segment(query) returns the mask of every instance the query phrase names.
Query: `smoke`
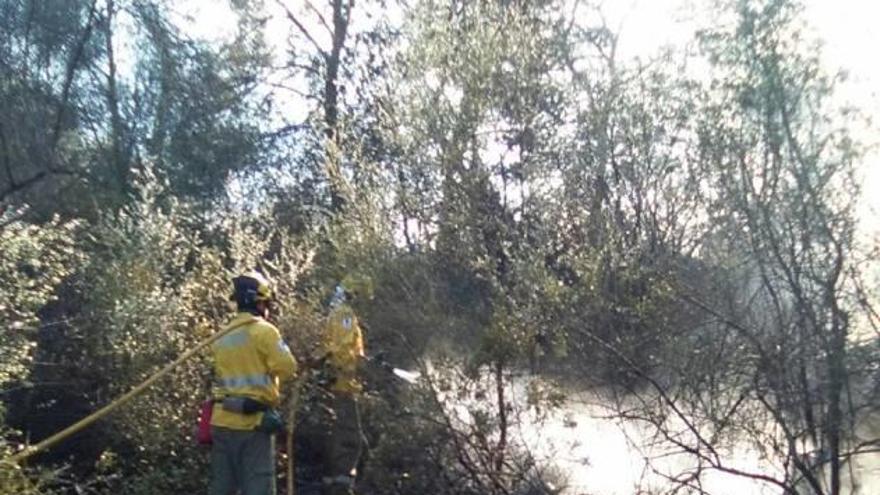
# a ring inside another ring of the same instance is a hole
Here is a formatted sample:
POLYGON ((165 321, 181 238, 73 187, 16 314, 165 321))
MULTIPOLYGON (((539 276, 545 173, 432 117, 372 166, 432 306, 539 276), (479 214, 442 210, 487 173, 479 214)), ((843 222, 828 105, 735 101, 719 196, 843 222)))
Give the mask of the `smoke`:
MULTIPOLYGON (((880 493, 880 452, 869 452, 854 457, 852 462, 844 472, 844 482, 852 494, 858 494, 871 495, 880 493)), ((855 431, 858 441, 880 438, 880 414, 876 413, 859 421, 855 431)), ((876 447, 869 447, 868 450, 876 450, 876 447)))
MULTIPOLYGON (((528 421, 520 425, 522 437, 533 453, 553 463, 569 478, 569 494, 629 495, 635 493, 666 493, 677 484, 672 478, 682 479, 696 470, 696 463, 692 456, 675 452, 655 437, 652 429, 635 420, 624 420, 614 417, 597 394, 585 393, 575 400, 570 400, 560 409, 530 430, 528 421)), ((713 470, 704 470, 700 477, 702 489, 714 495, 778 495, 780 487, 745 477, 713 470)), ((844 474, 842 493, 869 495, 880 493, 880 452, 855 456, 844 474)), ((771 462, 744 441, 719 450, 724 465, 744 472, 765 474, 781 479, 783 475, 782 467, 771 462)), ((855 436, 864 439, 880 438, 880 414, 867 420, 861 420, 855 436)), ((686 429, 682 423, 681 432, 686 429)))

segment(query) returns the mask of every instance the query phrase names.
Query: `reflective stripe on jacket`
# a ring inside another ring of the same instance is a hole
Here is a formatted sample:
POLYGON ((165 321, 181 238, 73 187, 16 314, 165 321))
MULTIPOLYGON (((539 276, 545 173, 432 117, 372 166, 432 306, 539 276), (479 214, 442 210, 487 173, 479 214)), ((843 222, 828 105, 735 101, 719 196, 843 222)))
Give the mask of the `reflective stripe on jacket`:
POLYGON ((323 336, 324 353, 329 353, 328 363, 332 367, 336 378, 330 389, 337 392, 353 393, 362 391, 362 387, 357 378, 358 361, 364 356, 364 346, 362 332, 356 316, 351 307, 346 304, 340 304, 331 310, 323 336))
MULTIPOLYGON (((248 319, 252 320, 215 342, 212 346, 215 382, 213 396, 218 399, 228 396, 239 396, 251 398, 273 407, 278 407, 280 399, 279 381, 292 378, 296 374, 297 364, 287 345, 283 341, 277 328, 266 320, 248 313, 240 313, 229 323, 230 327, 248 319)), ((250 414, 246 415, 224 410, 218 402, 214 407, 211 425, 240 430, 252 430, 262 421, 262 413, 250 414)))

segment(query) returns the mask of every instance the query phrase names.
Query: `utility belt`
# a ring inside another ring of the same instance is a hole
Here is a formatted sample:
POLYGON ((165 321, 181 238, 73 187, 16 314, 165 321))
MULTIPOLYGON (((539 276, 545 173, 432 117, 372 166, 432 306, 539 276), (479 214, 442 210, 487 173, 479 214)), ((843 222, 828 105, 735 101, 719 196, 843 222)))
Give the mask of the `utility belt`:
POLYGON ((262 402, 248 397, 240 396, 228 396, 221 398, 215 398, 213 403, 220 403, 223 410, 234 413, 247 415, 259 413, 263 412, 262 419, 255 429, 262 432, 270 434, 278 433, 284 430, 284 423, 279 413, 272 407, 262 402))
POLYGON ((221 398, 215 398, 214 403, 220 403, 224 410, 235 413, 248 415, 268 411, 272 409, 269 405, 249 397, 239 396, 228 396, 221 398))

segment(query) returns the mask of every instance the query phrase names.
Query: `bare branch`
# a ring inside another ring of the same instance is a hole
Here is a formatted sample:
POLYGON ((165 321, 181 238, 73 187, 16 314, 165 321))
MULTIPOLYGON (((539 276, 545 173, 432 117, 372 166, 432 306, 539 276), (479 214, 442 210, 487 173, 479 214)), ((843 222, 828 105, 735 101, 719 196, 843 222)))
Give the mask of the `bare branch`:
POLYGON ((329 24, 321 12, 308 0, 304 0, 306 6, 313 11, 318 18, 321 23, 326 29, 332 37, 333 31, 329 24))
POLYGON ((327 53, 321 46, 287 6, 283 0, 276 0, 276 3, 284 9, 286 16, 298 29, 311 43, 317 50, 325 60, 329 57, 327 53))
POLYGON ((4 201, 9 197, 16 193, 24 190, 37 183, 47 177, 51 173, 47 170, 43 170, 22 181, 12 183, 2 191, 0 191, 0 202, 4 201))
POLYGON ((79 65, 86 45, 96 24, 97 0, 93 0, 91 4, 88 18, 83 32, 76 45, 72 56, 67 66, 65 78, 63 85, 61 99, 59 103, 56 119, 53 129, 51 149, 54 149, 60 139, 60 132, 66 107, 70 96, 70 92, 76 71, 79 65))
POLYGON ((300 63, 296 62, 291 62, 286 64, 285 68, 293 68, 302 70, 316 76, 320 76, 321 74, 319 70, 313 66, 300 63))

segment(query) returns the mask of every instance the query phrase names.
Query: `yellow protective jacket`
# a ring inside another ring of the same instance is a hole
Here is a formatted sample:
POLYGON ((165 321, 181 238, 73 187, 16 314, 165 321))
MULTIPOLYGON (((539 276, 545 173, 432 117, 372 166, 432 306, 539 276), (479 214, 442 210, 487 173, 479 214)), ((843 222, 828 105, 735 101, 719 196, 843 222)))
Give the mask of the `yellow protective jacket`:
POLYGON ((327 361, 334 373, 335 379, 330 388, 333 392, 350 393, 357 393, 362 390, 362 386, 356 377, 360 359, 364 357, 364 345, 362 332, 358 320, 351 307, 346 304, 340 304, 331 310, 323 334, 323 351, 328 357, 327 361))
MULTIPOLYGON (((278 407, 280 400, 279 382, 294 377, 297 370, 297 363, 276 327, 264 319, 248 313, 239 313, 225 328, 247 322, 227 335, 216 341, 212 346, 215 385, 213 391, 214 399, 221 399, 227 396, 240 396, 252 398, 272 407, 278 407)), ((218 401, 214 406, 211 425, 238 430, 253 430, 262 421, 262 413, 250 414, 241 414, 224 410, 218 401)))

